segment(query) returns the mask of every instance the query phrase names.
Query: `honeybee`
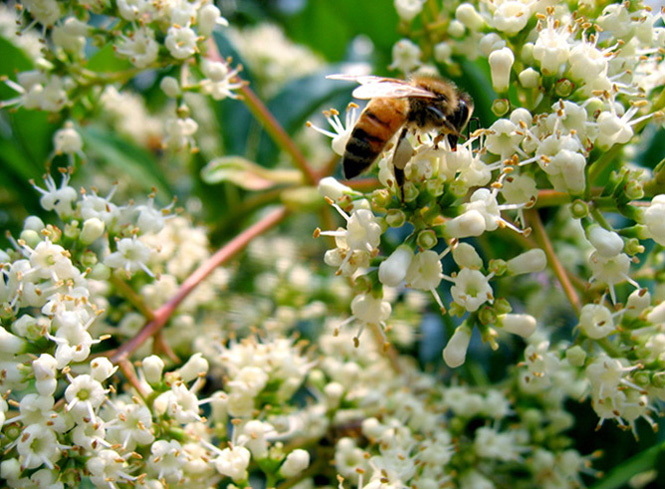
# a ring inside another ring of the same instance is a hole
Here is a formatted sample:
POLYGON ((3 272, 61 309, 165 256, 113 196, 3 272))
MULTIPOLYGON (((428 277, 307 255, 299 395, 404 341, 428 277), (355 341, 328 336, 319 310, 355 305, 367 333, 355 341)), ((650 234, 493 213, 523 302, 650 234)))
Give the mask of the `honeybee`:
POLYGON ((401 187, 404 181, 404 169, 414 151, 406 137, 410 130, 426 132, 437 129, 439 133, 434 142, 436 146, 446 135, 452 150, 455 150, 459 137, 472 116, 474 105, 469 95, 459 90, 452 82, 438 77, 418 75, 406 80, 370 76, 330 75, 329 79, 355 81, 361 84, 352 93, 355 98, 370 100, 355 125, 346 146, 342 162, 344 177, 350 179, 355 177, 369 168, 397 132, 401 129, 393 156, 393 164, 397 186, 401 187))

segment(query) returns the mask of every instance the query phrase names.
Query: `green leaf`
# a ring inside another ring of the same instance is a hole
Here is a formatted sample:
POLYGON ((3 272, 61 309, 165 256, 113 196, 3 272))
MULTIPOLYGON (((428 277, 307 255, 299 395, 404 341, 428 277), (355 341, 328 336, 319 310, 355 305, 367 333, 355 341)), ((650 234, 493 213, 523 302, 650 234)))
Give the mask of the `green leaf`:
POLYGON ((150 191, 153 187, 157 188, 158 193, 170 200, 172 194, 169 185, 157 164, 154 157, 147 151, 123 139, 112 133, 88 126, 80 131, 84 141, 84 151, 89 155, 115 168, 129 179, 140 184, 146 191, 150 191))
POLYGON ((95 72, 112 73, 129 70, 133 68, 133 65, 126 59, 118 57, 115 52, 113 45, 109 43, 100 49, 94 54, 90 58, 85 68, 95 72))
POLYGON ((362 34, 370 38, 378 52, 390 52, 394 43, 398 38, 397 34, 398 18, 392 0, 373 0, 362 2, 355 0, 337 0, 333 2, 328 2, 317 0, 309 0, 305 8, 292 17, 288 17, 283 20, 285 25, 287 35, 295 41, 306 45, 325 56, 329 61, 340 61, 345 58, 349 43, 357 36, 362 34))
MULTIPOLYGON (((6 76, 15 80, 15 74, 19 72, 26 71, 33 69, 32 62, 25 52, 19 48, 10 41, 5 38, 0 36, 0 50, 2 61, 0 64, 0 76, 6 76)), ((11 99, 19 95, 18 93, 4 84, 0 82, 0 100, 6 100, 11 99)))
POLYGON ((618 489, 626 487, 631 478, 638 474, 648 471, 657 469, 660 465, 657 463, 665 447, 665 443, 661 443, 660 445, 654 446, 641 452, 637 455, 620 464, 613 469, 599 481, 591 486, 590 489, 618 489))
POLYGON ((57 126, 49 122, 50 113, 34 110, 21 109, 6 112, 6 125, 0 133, 0 142, 2 146, 2 155, 0 155, 4 167, 12 169, 17 176, 26 179, 40 177, 45 171, 48 158, 52 149, 52 135, 57 126))

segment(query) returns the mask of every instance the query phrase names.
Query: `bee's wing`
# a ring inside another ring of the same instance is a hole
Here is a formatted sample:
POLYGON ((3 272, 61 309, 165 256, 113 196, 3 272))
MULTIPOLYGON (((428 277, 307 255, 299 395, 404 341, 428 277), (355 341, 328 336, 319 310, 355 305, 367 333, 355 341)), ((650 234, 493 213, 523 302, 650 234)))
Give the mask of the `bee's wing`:
POLYGON ((351 94, 356 98, 361 99, 384 98, 403 98, 408 97, 431 98, 436 98, 436 95, 429 91, 404 83, 399 83, 391 80, 372 83, 364 84, 356 88, 351 94))
POLYGON ((334 75, 329 75, 325 78, 337 80, 354 81, 361 84, 353 92, 353 96, 358 99, 385 98, 401 98, 410 97, 433 98, 437 96, 424 89, 411 85, 408 81, 390 78, 367 75, 353 75, 338 74, 334 75))

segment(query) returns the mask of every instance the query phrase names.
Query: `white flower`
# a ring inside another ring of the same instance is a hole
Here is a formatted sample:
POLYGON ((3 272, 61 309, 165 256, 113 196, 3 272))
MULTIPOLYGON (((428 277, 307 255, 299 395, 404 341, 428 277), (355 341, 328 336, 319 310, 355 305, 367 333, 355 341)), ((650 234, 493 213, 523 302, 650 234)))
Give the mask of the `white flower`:
POLYGON ((639 288, 639 284, 632 279, 628 274, 630 268, 631 260, 627 254, 621 253, 612 257, 605 257, 594 251, 589 257, 588 262, 593 274, 589 281, 591 282, 596 280, 609 286, 612 302, 616 303, 616 299, 614 289, 614 285, 622 282, 627 281, 637 288, 639 288))
POLYGON ((186 118, 171 118, 166 121, 164 129, 165 131, 165 135, 163 141, 163 146, 172 150, 177 151, 190 147, 194 148, 197 146, 193 136, 198 131, 198 123, 193 119, 188 117, 186 118))
POLYGON ((70 177, 69 173, 63 173, 60 188, 57 187, 53 178, 49 174, 45 178, 46 191, 33 185, 36 190, 42 194, 40 200, 40 204, 46 211, 54 210, 59 216, 64 217, 71 215, 73 203, 77 200, 78 195, 75 189, 68 185, 70 177))
POLYGON ((229 477, 236 482, 242 481, 247 478, 247 469, 251 457, 251 453, 247 448, 239 446, 234 446, 231 448, 224 448, 213 461, 216 470, 222 475, 229 477))
POLYGON ((506 159, 517 151, 518 147, 524 136, 514 123, 507 119, 499 119, 490 126, 485 145, 486 149, 493 154, 500 155, 502 159, 506 159))
POLYGON ((122 481, 122 479, 129 480, 135 479, 129 475, 124 471, 129 467, 126 462, 115 450, 105 449, 94 454, 86 463, 86 467, 90 474, 90 481, 97 487, 114 487, 116 482, 122 481))
POLYGON ((121 55, 127 57, 134 66, 141 69, 146 68, 154 63, 158 58, 159 45, 154 38, 154 31, 148 27, 138 28, 132 32, 130 36, 121 36, 121 43, 116 45, 116 52, 121 55))
POLYGON ((181 60, 191 57, 198 51, 197 41, 198 37, 195 31, 188 27, 172 26, 174 27, 169 28, 165 41, 165 45, 174 58, 181 60))
POLYGON ((511 70, 515 59, 512 50, 505 46, 504 48, 494 51, 490 54, 488 59, 491 71, 492 84, 495 90, 499 93, 507 91, 509 87, 511 70))
POLYGON ((95 412, 107 399, 108 390, 104 389, 101 383, 85 373, 70 380, 70 384, 65 391, 65 397, 67 401, 67 411, 72 412, 76 418, 82 420, 85 418, 91 420, 95 419, 95 412))
POLYGON ((515 461, 519 459, 519 454, 522 450, 517 445, 515 432, 499 433, 493 428, 487 427, 480 427, 475 433, 474 448, 479 457, 494 459, 506 462, 509 461, 515 461))
POLYGON ((17 441, 16 447, 22 467, 26 469, 35 469, 45 464, 49 469, 53 469, 55 462, 61 458, 61 446, 58 442, 55 432, 45 425, 39 424, 30 424, 22 430, 21 434, 17 441))
POLYGON ((458 274, 451 279, 454 284, 451 288, 451 294, 455 302, 470 312, 475 312, 484 302, 493 302, 493 293, 489 283, 490 276, 486 276, 480 271, 467 268, 462 268, 458 274))
POLYGON ((150 19, 141 18, 147 13, 151 12, 151 0, 118 0, 117 5, 120 15, 124 20, 132 21, 141 19, 145 21, 150 19))
POLYGON ((340 120, 338 111, 334 109, 328 111, 324 111, 323 113, 328 123, 332 127, 333 131, 326 130, 318 127, 308 121, 307 125, 318 132, 332 138, 332 148, 335 153, 341 156, 344 155, 346 146, 349 139, 359 117, 359 107, 354 103, 350 103, 346 109, 344 123, 340 120))
POLYGON ((548 17, 547 22, 547 26, 538 32, 538 37, 533 48, 533 57, 540 63, 543 74, 556 74, 565 64, 568 59, 570 46, 569 41, 571 34, 568 23, 562 22, 557 26, 553 17, 548 17))
POLYGON ((183 477, 183 468, 187 460, 186 456, 182 449, 182 446, 176 441, 157 440, 152 445, 150 449, 151 455, 146 464, 148 469, 160 480, 164 480, 168 483, 175 484, 181 481, 183 477))
POLYGON ((149 260, 151 251, 144 243, 135 238, 123 238, 117 244, 117 251, 110 254, 104 260, 104 264, 112 268, 124 269, 129 273, 133 273, 139 270, 143 270, 149 275, 153 275, 146 265, 149 260))
POLYGON ((520 1, 508 0, 499 2, 493 14, 493 22, 494 26, 497 30, 502 31, 511 36, 516 34, 524 28, 530 19, 532 12, 532 6, 534 2, 530 1, 520 1))
POLYGON ((579 322, 579 326, 586 335, 593 339, 599 339, 605 337, 614 332, 615 328, 611 311, 604 306, 599 304, 586 304, 582 309, 579 322))
POLYGON ((137 445, 145 446, 153 442, 155 438, 152 427, 152 414, 148 407, 139 404, 131 403, 124 403, 115 399, 113 405, 113 409, 109 411, 109 416, 113 416, 107 424, 108 436, 107 438, 109 442, 122 445, 123 449, 130 451, 134 450, 137 445))
POLYGON ((352 302, 351 305, 352 314, 360 320, 372 324, 380 324, 390 317, 391 310, 391 306, 389 302, 385 301, 380 297, 375 297, 371 294, 360 294, 355 297, 352 302))
POLYGON ((79 57, 83 57, 86 40, 90 27, 85 23, 80 21, 74 17, 68 17, 63 23, 54 26, 51 34, 53 42, 56 46, 73 55, 79 57))
POLYGON ((410 40, 406 39, 402 39, 393 46, 392 53, 393 63, 388 67, 391 69, 398 69, 405 73, 410 73, 421 64, 420 58, 422 54, 420 48, 410 40))
POLYGON ((60 4, 55 0, 24 0, 22 3, 28 10, 35 20, 44 26, 47 27, 54 25, 56 21, 60 18, 60 4))
POLYGON ((523 70, 518 74, 518 78, 522 87, 527 88, 535 88, 539 86, 540 80, 540 74, 534 69, 529 67, 523 70))
POLYGON ((425 0, 395 0, 394 2, 395 8, 400 18, 405 22, 409 22, 415 18, 422 10, 425 0))

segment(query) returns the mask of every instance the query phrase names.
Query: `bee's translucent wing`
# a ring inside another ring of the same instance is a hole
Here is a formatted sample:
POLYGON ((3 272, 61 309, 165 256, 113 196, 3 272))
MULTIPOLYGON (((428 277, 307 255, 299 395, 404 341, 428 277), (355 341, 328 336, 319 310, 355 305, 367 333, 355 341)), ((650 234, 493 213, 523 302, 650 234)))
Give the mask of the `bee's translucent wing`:
POLYGON ((424 89, 404 83, 398 83, 391 80, 372 83, 364 84, 356 88, 351 94, 356 98, 361 99, 384 98, 403 98, 408 97, 431 98, 436 98, 436 95, 424 89))
POLYGON ((437 97, 433 93, 418 87, 411 85, 408 81, 368 75, 354 75, 336 74, 327 76, 328 79, 350 81, 354 81, 361 84, 353 92, 353 96, 358 99, 385 98, 401 98, 410 97, 433 98, 437 97))

